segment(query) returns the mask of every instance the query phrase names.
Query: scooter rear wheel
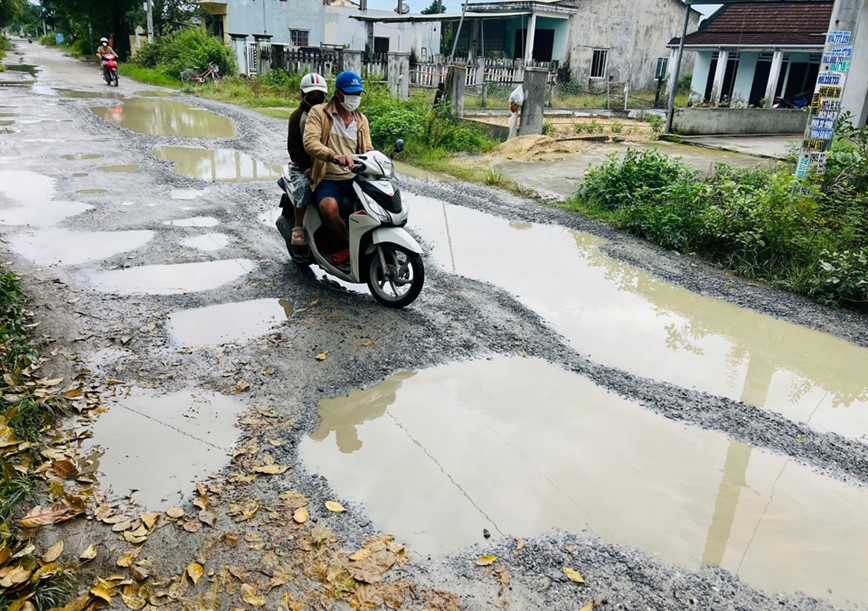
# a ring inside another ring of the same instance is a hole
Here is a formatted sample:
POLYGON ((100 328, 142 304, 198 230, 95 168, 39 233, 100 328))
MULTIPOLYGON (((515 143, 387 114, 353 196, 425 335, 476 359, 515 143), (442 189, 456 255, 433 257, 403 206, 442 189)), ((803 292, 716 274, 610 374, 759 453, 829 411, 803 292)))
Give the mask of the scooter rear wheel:
POLYGON ((378 249, 382 254, 382 260, 379 252, 375 251, 371 257, 368 278, 368 286, 371 293, 376 300, 387 307, 396 308, 401 308, 405 307, 414 301, 420 293, 424 282, 424 266, 420 255, 393 244, 379 244, 378 249))

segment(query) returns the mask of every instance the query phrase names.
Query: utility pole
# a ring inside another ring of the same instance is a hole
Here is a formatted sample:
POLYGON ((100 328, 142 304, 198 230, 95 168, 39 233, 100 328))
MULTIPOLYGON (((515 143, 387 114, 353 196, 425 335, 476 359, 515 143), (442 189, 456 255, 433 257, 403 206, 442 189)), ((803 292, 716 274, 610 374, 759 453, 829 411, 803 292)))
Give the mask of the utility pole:
POLYGON ((146 0, 146 12, 147 18, 146 22, 147 32, 147 37, 148 43, 154 43, 153 28, 153 11, 152 0, 146 0))

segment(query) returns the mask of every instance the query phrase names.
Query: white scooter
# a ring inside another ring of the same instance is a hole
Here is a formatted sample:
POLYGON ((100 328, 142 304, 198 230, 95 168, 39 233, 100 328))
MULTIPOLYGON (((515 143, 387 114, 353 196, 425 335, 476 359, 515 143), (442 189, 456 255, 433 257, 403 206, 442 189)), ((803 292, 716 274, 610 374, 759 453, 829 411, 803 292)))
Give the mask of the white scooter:
MULTIPOLYGON (((358 175, 353 185, 356 197, 355 210, 348 218, 350 259, 348 266, 337 266, 330 262, 326 247, 332 237, 314 204, 308 206, 304 218, 304 230, 307 246, 297 247, 290 245, 293 219, 281 215, 276 222, 277 228, 286 241, 292 261, 303 266, 316 264, 329 274, 351 283, 367 283, 372 296, 381 304, 394 308, 402 308, 413 302, 420 294, 424 281, 424 270, 420 245, 404 228, 407 222, 408 206, 402 201, 391 158, 378 151, 354 156, 354 172, 358 175)), ((291 204, 295 204, 291 187, 290 166, 286 165, 278 183, 291 204)), ((403 151, 403 140, 397 140, 395 147, 395 153, 403 151)))

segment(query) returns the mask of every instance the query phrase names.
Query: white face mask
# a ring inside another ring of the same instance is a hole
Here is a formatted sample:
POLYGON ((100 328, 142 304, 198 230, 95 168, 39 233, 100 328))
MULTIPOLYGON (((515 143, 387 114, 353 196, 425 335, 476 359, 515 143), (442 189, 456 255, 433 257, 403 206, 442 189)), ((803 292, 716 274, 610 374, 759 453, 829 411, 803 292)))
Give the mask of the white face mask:
POLYGON ((344 94, 343 99, 342 105, 348 112, 353 112, 359 108, 361 101, 361 95, 348 95, 344 94))

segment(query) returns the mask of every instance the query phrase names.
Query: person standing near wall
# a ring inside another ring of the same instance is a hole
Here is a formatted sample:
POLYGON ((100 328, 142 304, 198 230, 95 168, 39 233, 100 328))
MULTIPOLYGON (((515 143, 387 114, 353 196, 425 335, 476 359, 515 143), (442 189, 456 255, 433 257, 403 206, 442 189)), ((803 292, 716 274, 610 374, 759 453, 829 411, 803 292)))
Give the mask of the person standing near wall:
POLYGON ((509 104, 510 116, 508 122, 509 132, 508 139, 516 137, 518 132, 519 114, 525 99, 523 87, 520 83, 511 93, 509 97, 509 104))

